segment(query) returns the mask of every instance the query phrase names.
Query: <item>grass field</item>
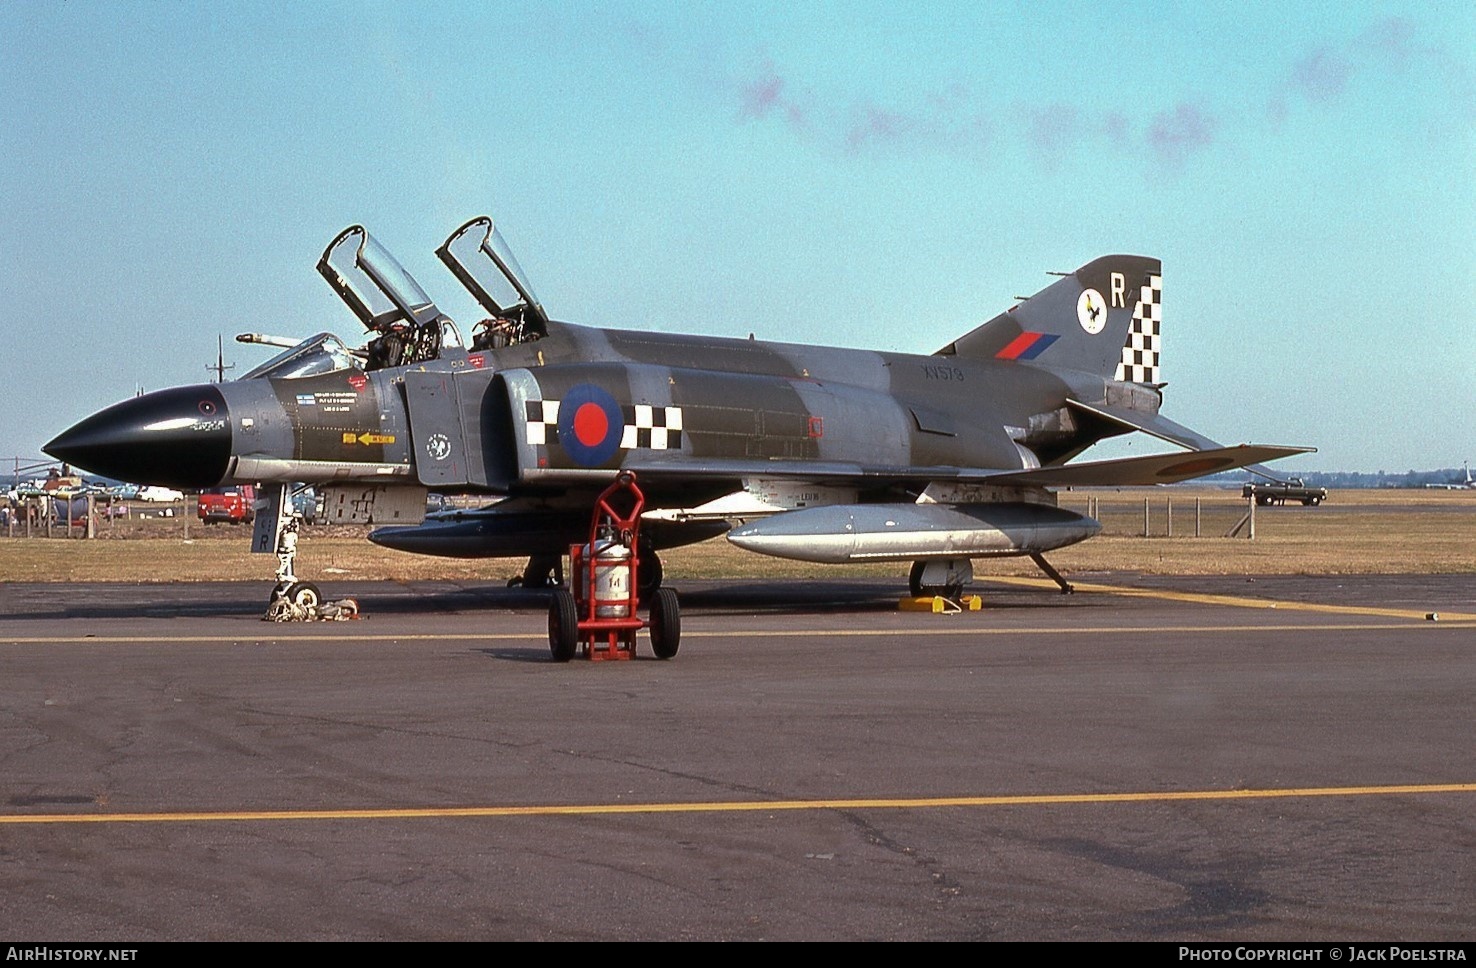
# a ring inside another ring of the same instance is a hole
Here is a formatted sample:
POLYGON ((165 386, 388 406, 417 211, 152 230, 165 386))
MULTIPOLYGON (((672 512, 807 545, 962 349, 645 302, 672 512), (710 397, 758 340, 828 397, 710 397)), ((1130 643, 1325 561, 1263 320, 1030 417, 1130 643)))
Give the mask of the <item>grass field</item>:
MULTIPOLYGON (((1476 491, 1337 491, 1321 507, 1258 508, 1255 540, 1222 536, 1247 512, 1236 491, 1174 488, 1076 491, 1061 494, 1061 506, 1085 513, 1088 497, 1095 498, 1104 530, 1097 538, 1047 556, 1065 574, 1112 570, 1173 574, 1321 574, 1476 573, 1476 491), (1148 537, 1144 537, 1144 500, 1148 505, 1148 537), (1173 536, 1166 536, 1171 503, 1173 536)), ((249 528, 226 525, 207 526, 181 518, 151 518, 105 523, 97 540, 8 537, 0 529, 0 583, 50 581, 162 581, 271 580, 276 557, 249 554, 249 528)), ((521 573, 522 559, 455 560, 423 557, 382 549, 363 539, 368 528, 307 528, 298 559, 298 575, 309 580, 498 580, 521 573)), ((721 539, 662 553, 667 578, 833 578, 846 575, 906 577, 907 564, 828 566, 785 561, 742 552, 721 539)), ((976 560, 976 574, 1036 575, 1029 559, 976 560)))

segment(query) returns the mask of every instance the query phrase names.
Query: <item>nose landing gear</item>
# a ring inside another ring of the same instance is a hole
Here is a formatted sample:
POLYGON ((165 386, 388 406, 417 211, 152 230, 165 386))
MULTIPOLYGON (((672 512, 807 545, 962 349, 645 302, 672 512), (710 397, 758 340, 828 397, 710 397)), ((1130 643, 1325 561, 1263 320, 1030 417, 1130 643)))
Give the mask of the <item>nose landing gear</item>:
POLYGON ((287 484, 266 490, 266 501, 257 510, 252 550, 259 553, 274 552, 278 559, 275 582, 263 620, 278 621, 310 621, 318 619, 345 619, 358 617, 358 604, 352 599, 326 602, 319 587, 312 582, 300 580, 295 573, 295 563, 302 517, 291 508, 287 484))

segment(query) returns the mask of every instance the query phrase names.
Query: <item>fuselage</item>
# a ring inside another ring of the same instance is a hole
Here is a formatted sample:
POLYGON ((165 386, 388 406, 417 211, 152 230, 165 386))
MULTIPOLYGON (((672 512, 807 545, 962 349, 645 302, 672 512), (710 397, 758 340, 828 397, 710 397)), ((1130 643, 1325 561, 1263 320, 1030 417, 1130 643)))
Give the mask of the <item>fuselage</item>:
POLYGON ((438 360, 365 372, 345 354, 306 354, 234 382, 174 388, 130 399, 91 416, 46 445, 49 453, 93 471, 141 483, 187 488, 258 482, 416 482, 447 491, 500 494, 563 488, 598 479, 633 460, 677 460, 714 478, 731 465, 736 479, 757 462, 807 462, 916 477, 927 467, 1017 469, 1065 459, 1100 437, 1074 424, 1065 400, 1106 398, 1112 380, 988 359, 913 355, 703 336, 686 336, 552 324, 544 338, 481 352, 448 348, 438 360))

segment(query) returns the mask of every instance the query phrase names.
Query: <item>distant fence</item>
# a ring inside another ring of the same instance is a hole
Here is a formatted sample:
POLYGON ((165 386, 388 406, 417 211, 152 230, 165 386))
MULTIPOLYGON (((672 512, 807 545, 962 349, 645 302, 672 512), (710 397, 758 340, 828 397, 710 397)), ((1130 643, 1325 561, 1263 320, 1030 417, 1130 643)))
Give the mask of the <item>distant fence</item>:
POLYGON ((1219 538, 1229 536, 1254 537, 1254 506, 1235 492, 1209 496, 1158 491, 1146 495, 1141 491, 1069 491, 1059 493, 1059 506, 1091 516, 1103 526, 1100 534, 1125 537, 1219 538))
MULTIPOLYGON (((1059 506, 1093 517, 1102 525, 1102 534, 1121 537, 1186 538, 1254 537, 1254 505, 1235 492, 1227 491, 1222 495, 1178 494, 1162 489, 1145 495, 1144 491, 1064 491, 1059 494, 1059 506)), ((142 515, 182 521, 186 538, 195 509, 195 497, 187 494, 183 502, 142 504, 90 495, 25 495, 8 503, 0 498, 0 538, 87 538, 106 534, 116 522, 142 515)))
POLYGON ((117 521, 143 516, 157 516, 183 521, 186 538, 195 502, 193 495, 186 495, 182 501, 140 504, 93 493, 42 492, 21 494, 14 498, 7 498, 0 494, 0 538, 94 538, 107 533, 117 521))

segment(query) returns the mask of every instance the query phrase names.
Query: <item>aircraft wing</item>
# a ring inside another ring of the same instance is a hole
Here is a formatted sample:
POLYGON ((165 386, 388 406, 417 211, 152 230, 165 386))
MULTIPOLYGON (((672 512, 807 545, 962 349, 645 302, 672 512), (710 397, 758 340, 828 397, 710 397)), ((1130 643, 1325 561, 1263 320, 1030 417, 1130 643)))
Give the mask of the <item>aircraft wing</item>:
POLYGON ((1173 483, 1292 455, 1310 452, 1315 448, 1249 444, 1227 447, 1214 447, 1197 451, 1095 461, 1031 469, 993 470, 947 466, 871 466, 854 463, 804 460, 730 460, 659 457, 626 461, 625 468, 637 472, 643 479, 704 478, 787 478, 795 480, 862 485, 906 481, 952 481, 1018 486, 1130 486, 1173 483))
MULTIPOLYGON (((1160 414, 1148 415, 1133 411, 1101 404, 1085 404, 1073 399, 1067 399, 1068 407, 1090 414, 1133 431, 1138 431, 1194 451, 1205 451, 1223 448, 1223 444, 1205 436, 1160 414)), ((1285 483, 1284 479, 1259 463, 1240 465, 1252 473, 1276 483, 1285 483)), ((1314 449, 1302 449, 1296 452, 1308 452, 1314 449)))
POLYGON ((1187 453, 1174 453, 1069 464, 1023 471, 997 472, 987 478, 989 483, 1000 484, 1054 487, 1067 486, 1131 486, 1174 483, 1222 471, 1254 465, 1264 461, 1310 452, 1315 448, 1244 444, 1239 446, 1210 448, 1187 453))

